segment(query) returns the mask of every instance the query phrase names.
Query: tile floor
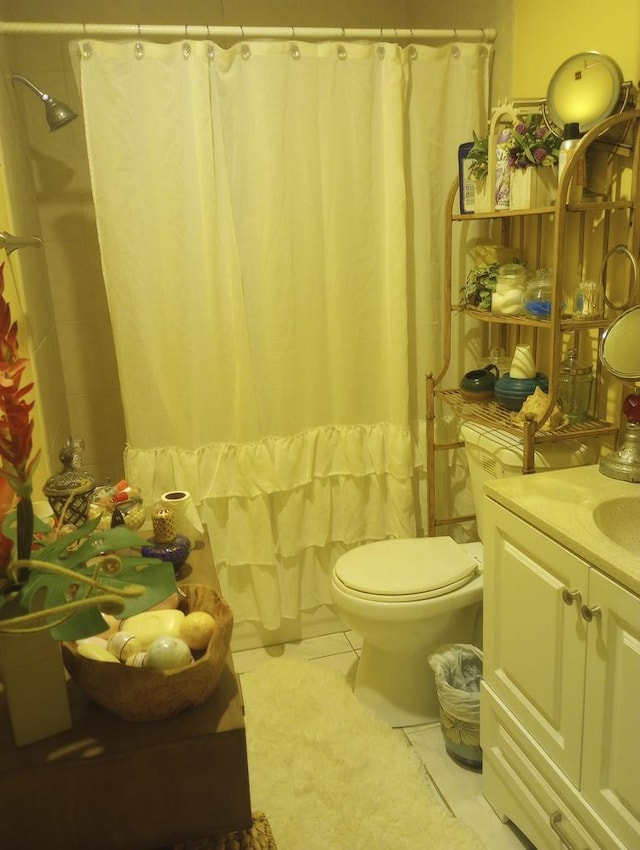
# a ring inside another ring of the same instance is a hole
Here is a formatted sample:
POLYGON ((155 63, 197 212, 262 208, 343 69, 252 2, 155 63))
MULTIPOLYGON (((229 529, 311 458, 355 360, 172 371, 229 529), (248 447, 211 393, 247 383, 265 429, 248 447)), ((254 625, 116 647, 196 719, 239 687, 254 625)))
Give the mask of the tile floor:
MULTIPOLYGON (((462 820, 471 826, 490 850, 535 850, 532 844, 512 826, 501 822, 482 795, 480 772, 459 765, 447 755, 438 723, 420 726, 407 727, 404 732, 422 760, 433 783, 451 810, 462 820)), ((233 653, 234 664, 237 672, 242 675, 270 658, 283 656, 327 665, 341 672, 349 682, 353 685, 361 641, 354 632, 349 631, 263 648, 246 650, 233 653)))

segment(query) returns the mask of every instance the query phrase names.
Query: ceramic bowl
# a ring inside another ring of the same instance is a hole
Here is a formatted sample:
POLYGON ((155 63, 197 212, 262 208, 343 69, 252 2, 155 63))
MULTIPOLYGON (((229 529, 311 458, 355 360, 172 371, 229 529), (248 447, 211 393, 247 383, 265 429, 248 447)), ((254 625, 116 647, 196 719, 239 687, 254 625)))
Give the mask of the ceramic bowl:
POLYGON ((481 401, 493 398, 494 394, 494 387, 499 374, 497 367, 493 364, 485 368, 473 370, 466 373, 460 382, 460 392, 464 399, 471 401, 481 401))
POLYGON ((527 379, 523 379, 511 378, 508 373, 497 380, 494 390, 495 395, 500 405, 512 411, 519 411, 527 398, 534 393, 535 389, 539 386, 544 392, 548 392, 548 379, 546 375, 538 372, 535 378, 527 379))

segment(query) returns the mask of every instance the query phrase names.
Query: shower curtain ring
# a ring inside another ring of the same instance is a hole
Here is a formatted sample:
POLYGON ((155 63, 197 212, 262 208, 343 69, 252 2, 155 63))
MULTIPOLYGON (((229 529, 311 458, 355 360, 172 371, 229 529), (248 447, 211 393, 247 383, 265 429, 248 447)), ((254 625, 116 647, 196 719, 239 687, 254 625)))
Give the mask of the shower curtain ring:
POLYGON ((344 26, 341 28, 342 32, 342 39, 345 40, 346 40, 346 31, 344 26))
POLYGON ((141 31, 141 27, 139 23, 137 25, 137 31, 138 37, 141 37, 142 35, 141 31))
POLYGON ((293 40, 297 40, 296 38, 296 34, 295 27, 291 25, 292 37, 293 40))
POLYGON ((188 39, 188 24, 185 24, 184 27, 184 35, 185 39, 188 39))
POLYGON ((245 39, 245 36, 244 29, 242 25, 240 25, 241 38, 244 42, 245 39))

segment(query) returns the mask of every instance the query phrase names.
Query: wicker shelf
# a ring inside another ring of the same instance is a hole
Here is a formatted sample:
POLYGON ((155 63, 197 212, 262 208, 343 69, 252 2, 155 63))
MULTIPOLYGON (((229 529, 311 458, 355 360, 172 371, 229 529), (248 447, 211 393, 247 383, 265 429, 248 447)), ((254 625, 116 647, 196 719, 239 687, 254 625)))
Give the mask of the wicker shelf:
MULTIPOLYGON (((484 213, 467 213, 463 214, 457 213, 451 215, 451 221, 458 221, 497 219, 524 217, 529 217, 553 214, 556 210, 555 206, 510 210, 497 210, 484 213)), ((629 200, 618 200, 614 201, 602 200, 588 200, 581 203, 566 204, 566 208, 572 212, 590 212, 624 210, 633 208, 633 202, 629 200)))
MULTIPOLYGON (((494 314, 486 310, 478 310, 457 304, 452 306, 452 310, 469 316, 482 322, 500 325, 512 325, 522 327, 533 327, 546 330, 551 330, 550 321, 533 319, 526 316, 510 316, 494 314)), ((591 329, 605 329, 609 324, 611 319, 599 319, 589 320, 575 319, 568 314, 563 314, 560 319, 560 327, 563 332, 579 331, 591 329)))
MULTIPOLYGON (((480 403, 467 401, 457 389, 445 389, 441 385, 450 367, 452 352, 452 316, 461 316, 492 326, 490 335, 501 339, 509 355, 523 334, 533 341, 535 351, 545 364, 548 377, 550 402, 557 401, 560 366, 568 334, 574 334, 574 345, 578 345, 581 332, 589 332, 593 342, 598 342, 613 316, 591 320, 574 319, 571 315, 553 311, 548 320, 498 315, 452 303, 454 254, 457 249, 453 230, 471 221, 498 221, 503 245, 510 245, 535 268, 534 262, 542 261, 556 270, 552 303, 561 305, 575 284, 563 286, 562 275, 584 274, 585 256, 593 264, 595 250, 601 260, 615 245, 612 234, 616 227, 625 231, 626 247, 635 257, 640 253, 640 218, 635 215, 636 198, 640 197, 640 162, 637 131, 640 127, 640 110, 633 109, 611 117, 586 133, 575 156, 568 165, 559 184, 555 205, 536 208, 460 214, 458 183, 454 181, 446 203, 445 240, 444 357, 439 372, 427 375, 427 428, 428 534, 433 535, 438 524, 467 521, 470 517, 442 520, 435 517, 435 451, 461 444, 435 444, 435 398, 441 399, 462 419, 507 432, 523 440, 523 473, 535 472, 535 449, 539 444, 604 437, 615 439, 619 424, 601 419, 605 406, 604 392, 600 393, 603 380, 600 363, 596 360, 594 368, 597 389, 592 402, 592 419, 557 429, 547 429, 545 421, 528 420, 523 427, 514 423, 514 414, 493 400, 480 403), (629 199, 611 200, 588 198, 580 203, 569 203, 567 199, 570 183, 580 155, 585 155, 591 145, 600 146, 609 133, 622 130, 633 140, 631 145, 607 148, 610 165, 617 156, 616 165, 610 169, 610 196, 619 190, 621 170, 630 172, 629 199), (594 227, 606 238, 594 248, 593 241, 594 227)), ((464 240, 465 229, 457 231, 464 240)))
MULTIPOLYGON (((482 402, 470 402, 465 399, 458 389, 442 390, 435 391, 436 396, 443 399, 454 411, 460 418, 505 431, 521 437, 524 442, 524 431, 522 426, 514 423, 514 413, 503 407, 494 399, 482 402)), ((540 443, 551 442, 556 442, 568 439, 584 439, 598 436, 615 435, 618 429, 616 425, 599 419, 591 419, 580 423, 571 423, 559 429, 540 429, 535 432, 535 441, 540 443)))

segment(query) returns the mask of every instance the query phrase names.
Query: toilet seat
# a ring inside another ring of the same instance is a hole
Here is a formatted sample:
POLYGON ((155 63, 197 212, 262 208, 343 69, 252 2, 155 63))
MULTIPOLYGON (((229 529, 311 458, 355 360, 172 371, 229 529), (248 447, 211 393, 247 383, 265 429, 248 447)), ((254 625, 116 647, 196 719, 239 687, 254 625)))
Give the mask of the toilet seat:
POLYGON ((387 540, 361 546, 351 550, 340 557, 334 566, 334 579, 345 593, 361 598, 390 603, 415 601, 444 596, 469 583, 477 574, 476 564, 467 552, 450 537, 387 540))

